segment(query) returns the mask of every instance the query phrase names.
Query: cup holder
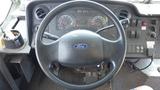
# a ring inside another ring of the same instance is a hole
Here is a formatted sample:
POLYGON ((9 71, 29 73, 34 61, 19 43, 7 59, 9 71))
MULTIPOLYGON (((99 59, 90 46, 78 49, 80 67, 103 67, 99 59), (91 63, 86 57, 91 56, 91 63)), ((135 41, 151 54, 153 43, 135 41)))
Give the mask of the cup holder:
POLYGON ((14 36, 15 37, 11 39, 6 36, 6 34, 3 34, 2 39, 3 43, 5 48, 10 49, 14 49, 22 47, 24 45, 24 41, 19 31, 15 30, 11 30, 11 32, 14 36))

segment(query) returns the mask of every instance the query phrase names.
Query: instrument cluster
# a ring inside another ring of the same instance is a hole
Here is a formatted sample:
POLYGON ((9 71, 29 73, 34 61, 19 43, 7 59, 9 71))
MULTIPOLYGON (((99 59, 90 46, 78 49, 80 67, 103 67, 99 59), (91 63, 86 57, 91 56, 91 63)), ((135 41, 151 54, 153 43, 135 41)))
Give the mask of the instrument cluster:
POLYGON ((57 16, 56 24, 57 26, 57 30, 61 30, 76 29, 90 29, 97 30, 104 27, 105 25, 106 27, 109 23, 109 19, 106 15, 99 12, 95 10, 87 8, 72 8, 74 9, 70 9, 64 12, 57 16))

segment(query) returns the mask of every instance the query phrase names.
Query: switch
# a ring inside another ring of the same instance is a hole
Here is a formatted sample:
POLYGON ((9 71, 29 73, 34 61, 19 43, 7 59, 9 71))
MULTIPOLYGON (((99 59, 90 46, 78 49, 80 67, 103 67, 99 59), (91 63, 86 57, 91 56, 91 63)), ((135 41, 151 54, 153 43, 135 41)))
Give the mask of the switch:
POLYGON ((141 50, 145 49, 143 48, 145 47, 141 46, 141 50))
POLYGON ((138 46, 135 47, 137 48, 135 49, 140 50, 140 47, 138 46))
POLYGON ((141 53, 145 52, 144 51, 144 47, 142 46, 139 48, 141 49, 141 53))
POLYGON ((147 26, 149 24, 145 21, 142 21, 141 24, 141 26, 147 26))
POLYGON ((138 19, 131 19, 131 21, 130 25, 134 27, 138 25, 138 19))
POLYGON ((130 38, 136 38, 137 34, 138 33, 134 30, 131 30, 130 33, 130 38))
POLYGON ((153 48, 148 48, 148 56, 153 56, 154 50, 153 48))
POLYGON ((145 31, 146 30, 147 30, 148 23, 146 21, 142 21, 141 24, 141 30, 145 31))
POLYGON ((140 48, 137 44, 136 48, 136 52, 139 53, 140 52, 140 48))

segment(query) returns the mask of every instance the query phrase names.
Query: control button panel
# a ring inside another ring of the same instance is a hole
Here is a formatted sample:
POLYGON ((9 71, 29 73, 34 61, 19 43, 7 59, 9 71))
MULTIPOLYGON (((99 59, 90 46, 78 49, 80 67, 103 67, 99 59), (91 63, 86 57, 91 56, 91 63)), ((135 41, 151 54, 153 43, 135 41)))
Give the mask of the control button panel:
POLYGON ((157 34, 156 33, 159 27, 157 27, 158 21, 157 19, 151 18, 146 18, 134 17, 136 18, 131 18, 133 19, 129 21, 131 22, 129 27, 125 30, 127 35, 126 34, 127 38, 127 57, 146 57, 152 54, 148 54, 150 53, 150 48, 147 47, 147 42, 149 41, 153 41, 154 43, 157 37, 157 34))
POLYGON ((128 46, 128 53, 145 53, 146 52, 143 45, 130 44, 128 46))

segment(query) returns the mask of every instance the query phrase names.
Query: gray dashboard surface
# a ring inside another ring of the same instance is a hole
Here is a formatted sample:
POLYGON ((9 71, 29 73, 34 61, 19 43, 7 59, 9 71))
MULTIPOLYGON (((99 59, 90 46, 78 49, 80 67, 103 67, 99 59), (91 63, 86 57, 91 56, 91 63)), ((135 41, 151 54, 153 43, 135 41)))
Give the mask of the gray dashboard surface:
MULTIPOLYGON (((125 16, 127 12, 127 18, 129 18, 131 23, 128 26, 124 27, 126 32, 128 48, 127 49, 127 57, 131 58, 138 57, 143 58, 155 56, 153 54, 155 49, 154 46, 155 43, 158 37, 160 20, 159 16, 146 16, 142 14, 139 13, 138 10, 133 4, 124 2, 114 1, 98 1, 98 0, 96 1, 104 5, 110 9, 116 14, 119 19, 124 19, 119 17, 121 17, 121 15, 125 16), (154 45, 149 45, 152 43, 154 45), (151 29, 154 28, 154 31, 151 29)), ((60 4, 66 1, 64 0, 60 0, 62 1, 56 0, 54 1, 34 1, 28 5, 27 10, 27 17, 26 15, 27 20, 27 24, 29 36, 29 43, 34 49, 34 43, 35 35, 39 25, 43 19, 39 19, 35 14, 36 10, 39 8, 43 8, 46 13, 46 14, 55 7, 60 4)), ((57 29, 57 25, 56 27, 57 22, 57 18, 56 18, 52 20, 50 27, 45 30, 50 33, 55 34, 58 32, 62 32, 59 34, 66 33, 67 33, 65 30, 61 31, 60 30, 56 32, 52 28, 57 29)), ((106 35, 107 37, 107 33, 103 33, 105 37, 106 35)), ((67 14, 69 13, 64 13, 64 15, 67 14)), ((111 33, 113 32, 109 32, 109 34, 111 33)), ((59 16, 56 17, 60 17, 60 14, 59 16)), ((157 55, 156 53, 155 55, 157 55)))

